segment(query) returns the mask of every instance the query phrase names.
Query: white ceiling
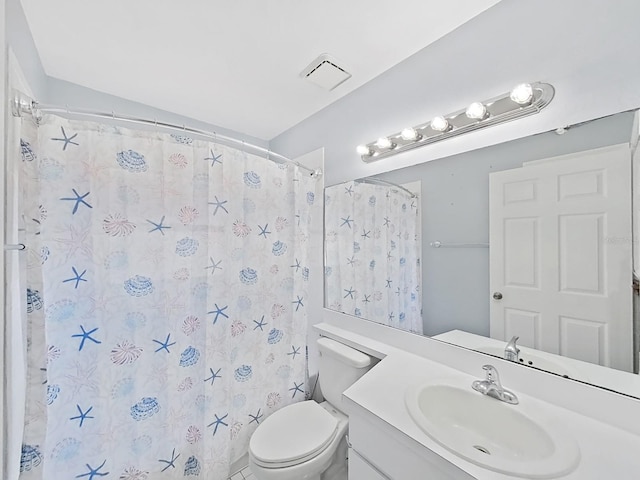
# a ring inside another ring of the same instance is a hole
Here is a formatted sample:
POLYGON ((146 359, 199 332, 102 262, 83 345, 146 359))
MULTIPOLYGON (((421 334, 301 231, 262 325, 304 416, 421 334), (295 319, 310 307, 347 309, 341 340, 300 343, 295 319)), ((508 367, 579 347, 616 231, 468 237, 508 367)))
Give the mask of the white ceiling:
POLYGON ((21 0, 36 45, 46 73, 50 76, 264 139, 269 140, 392 67, 498 2, 500 0, 386 0, 325 0, 321 1, 287 0, 190 0, 112 0, 105 2, 78 0, 21 0), (300 78, 299 73, 318 55, 325 52, 334 56, 353 77, 329 93, 300 78))

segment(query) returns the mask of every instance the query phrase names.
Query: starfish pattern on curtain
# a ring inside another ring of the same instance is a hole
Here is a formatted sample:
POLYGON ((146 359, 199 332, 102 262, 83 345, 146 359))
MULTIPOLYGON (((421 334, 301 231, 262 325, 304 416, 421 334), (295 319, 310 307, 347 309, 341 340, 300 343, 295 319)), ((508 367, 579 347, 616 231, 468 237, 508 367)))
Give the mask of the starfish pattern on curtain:
POLYGON ((420 282, 421 278, 418 199, 395 187, 353 181, 328 188, 325 197, 326 258, 325 263, 325 278, 327 306, 332 309, 419 334, 423 332, 420 282))
POLYGON ((48 115, 36 126, 29 120, 22 120, 20 206, 24 215, 28 250, 24 278, 28 340, 28 388, 21 470, 22 479, 80 478, 92 480, 104 477, 123 480, 172 479, 190 477, 225 479, 232 463, 245 455, 250 435, 263 420, 280 407, 305 399, 306 357, 309 222, 317 207, 317 182, 292 165, 279 165, 239 150, 183 136, 121 128, 48 115))

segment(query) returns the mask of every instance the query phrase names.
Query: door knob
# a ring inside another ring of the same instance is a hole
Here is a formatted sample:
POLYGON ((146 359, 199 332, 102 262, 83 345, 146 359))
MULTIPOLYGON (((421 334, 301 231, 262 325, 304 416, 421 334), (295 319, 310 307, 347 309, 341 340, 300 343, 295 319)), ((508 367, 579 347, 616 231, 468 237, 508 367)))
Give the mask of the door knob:
POLYGON ((493 294, 493 298, 496 300, 500 300, 504 297, 503 296, 501 292, 494 292, 493 294))

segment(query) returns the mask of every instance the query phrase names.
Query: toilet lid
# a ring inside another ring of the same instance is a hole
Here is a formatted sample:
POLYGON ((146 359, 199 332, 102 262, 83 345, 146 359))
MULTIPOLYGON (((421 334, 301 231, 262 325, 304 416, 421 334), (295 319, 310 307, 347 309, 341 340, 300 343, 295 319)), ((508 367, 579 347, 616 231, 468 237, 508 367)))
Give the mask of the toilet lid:
POLYGON ((290 462, 312 456, 317 452, 322 451, 335 437, 338 426, 338 419, 313 401, 305 401, 290 405, 276 412, 265 420, 256 430, 250 439, 250 449, 254 458, 264 463, 281 463, 290 462))

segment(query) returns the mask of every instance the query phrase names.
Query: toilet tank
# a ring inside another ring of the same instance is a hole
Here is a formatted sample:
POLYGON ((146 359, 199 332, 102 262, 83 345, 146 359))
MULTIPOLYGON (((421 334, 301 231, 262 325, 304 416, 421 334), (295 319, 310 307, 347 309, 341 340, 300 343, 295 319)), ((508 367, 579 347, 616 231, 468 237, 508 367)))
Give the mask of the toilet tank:
POLYGON ((337 409, 343 412, 342 403, 342 393, 354 383, 374 365, 371 357, 348 346, 328 338, 323 337, 317 340, 320 354, 319 367, 319 381, 324 398, 337 409))

